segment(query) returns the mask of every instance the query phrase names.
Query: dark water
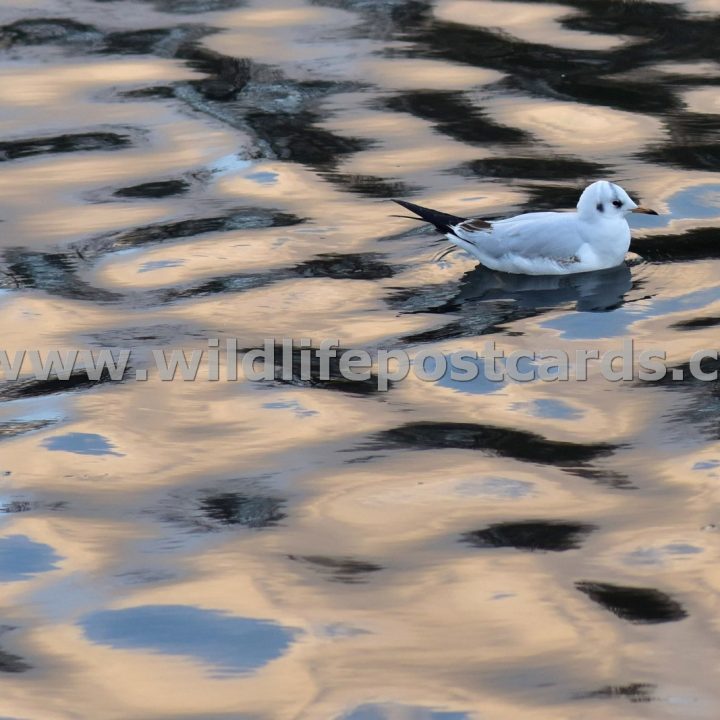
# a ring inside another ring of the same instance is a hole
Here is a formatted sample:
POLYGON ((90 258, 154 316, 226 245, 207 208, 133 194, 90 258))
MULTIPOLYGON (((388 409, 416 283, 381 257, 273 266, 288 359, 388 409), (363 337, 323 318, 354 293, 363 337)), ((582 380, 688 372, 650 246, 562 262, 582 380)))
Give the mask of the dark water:
POLYGON ((479 0, 152 0, 6 2, 0 10, 0 284, 3 349, 134 348, 126 378, 0 381, 0 716, 20 720, 280 719, 387 720, 718 718, 719 641, 720 393, 714 382, 608 382, 593 372, 586 382, 424 382, 413 376, 378 393, 375 380, 350 384, 333 366, 329 380, 302 380, 297 356, 289 378, 266 382, 134 381, 155 347, 207 348, 207 338, 236 338, 240 349, 260 348, 266 338, 338 338, 343 349, 478 350, 489 339, 505 350, 611 350, 633 337, 637 349, 662 348, 673 366, 685 369, 694 350, 716 347, 720 312, 720 12, 716 0, 669 2, 575 0, 564 4, 479 0), (434 260, 443 247, 433 234, 393 215, 390 197, 408 197, 462 215, 500 216, 526 209, 572 207, 585 183, 610 177, 662 216, 633 219, 635 261, 604 273, 558 279, 507 277, 485 271, 460 253, 434 260))

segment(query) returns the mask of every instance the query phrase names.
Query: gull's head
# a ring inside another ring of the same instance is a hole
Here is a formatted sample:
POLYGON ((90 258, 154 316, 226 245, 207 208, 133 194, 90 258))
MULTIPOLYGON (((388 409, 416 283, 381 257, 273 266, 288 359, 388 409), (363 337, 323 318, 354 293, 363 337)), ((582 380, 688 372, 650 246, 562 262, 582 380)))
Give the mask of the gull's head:
POLYGON ((637 205, 620 186, 608 181, 597 181, 586 188, 580 197, 577 207, 577 211, 583 218, 600 220, 604 219, 621 218, 632 212, 658 215, 655 211, 637 205))

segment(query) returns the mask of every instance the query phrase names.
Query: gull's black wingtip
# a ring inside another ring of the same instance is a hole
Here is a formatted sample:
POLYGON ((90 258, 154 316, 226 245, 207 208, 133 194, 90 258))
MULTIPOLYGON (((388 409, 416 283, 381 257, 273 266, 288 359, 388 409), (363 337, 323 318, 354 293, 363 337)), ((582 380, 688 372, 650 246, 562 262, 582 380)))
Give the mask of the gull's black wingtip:
POLYGON ((398 204, 416 215, 420 219, 434 226, 440 232, 444 234, 453 233, 452 226, 464 222, 466 218, 452 215, 421 206, 407 201, 392 198, 392 201, 398 204))
POLYGON ((394 198, 391 198, 391 201, 405 208, 414 212, 413 207, 418 207, 416 206, 412 206, 412 203, 409 203, 403 200, 394 198))
POLYGON ((420 207, 418 206, 412 206, 412 204, 402 200, 394 198, 390 198, 391 201, 409 210, 415 214, 413 216, 399 215, 390 215, 390 217, 395 217, 414 220, 419 221, 427 222, 427 220, 414 211, 413 207, 420 207))

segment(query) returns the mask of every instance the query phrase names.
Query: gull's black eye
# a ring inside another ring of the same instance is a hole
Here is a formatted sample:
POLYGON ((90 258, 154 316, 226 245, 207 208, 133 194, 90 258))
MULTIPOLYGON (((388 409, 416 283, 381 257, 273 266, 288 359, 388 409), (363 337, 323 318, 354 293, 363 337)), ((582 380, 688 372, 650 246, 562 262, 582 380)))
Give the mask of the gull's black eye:
POLYGON ((604 207, 602 203, 600 203, 596 205, 596 209, 600 212, 604 212, 604 207))
POLYGON ((614 200, 613 203, 614 207, 618 208, 622 207, 623 203, 622 201, 618 200, 614 200))

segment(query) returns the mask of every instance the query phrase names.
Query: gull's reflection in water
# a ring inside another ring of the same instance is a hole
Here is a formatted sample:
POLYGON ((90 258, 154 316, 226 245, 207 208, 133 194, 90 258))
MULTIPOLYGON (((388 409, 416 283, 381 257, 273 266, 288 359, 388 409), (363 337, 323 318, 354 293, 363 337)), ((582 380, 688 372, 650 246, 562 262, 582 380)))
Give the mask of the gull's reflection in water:
POLYGON ((427 288, 418 288, 405 298, 405 311, 455 315, 454 319, 445 326, 402 338, 407 343, 433 342, 461 337, 471 337, 499 332, 508 323, 540 315, 544 312, 562 307, 579 312, 606 313, 623 306, 626 294, 633 286, 632 270, 625 264, 613 268, 592 272, 567 275, 543 275, 533 276, 501 273, 479 265, 464 275, 456 286, 439 294, 427 288))
POLYGON ((519 308, 540 310, 575 302, 576 311, 591 312, 604 312, 612 310, 622 305, 624 296, 632 287, 631 269, 625 264, 616 267, 598 271, 568 275, 519 275, 497 272, 480 265, 462 277, 459 292, 451 302, 458 305, 480 301, 510 300, 519 308))

